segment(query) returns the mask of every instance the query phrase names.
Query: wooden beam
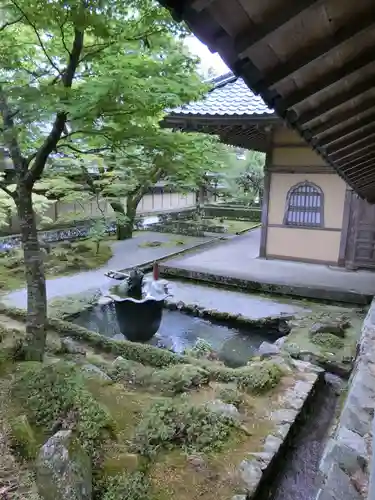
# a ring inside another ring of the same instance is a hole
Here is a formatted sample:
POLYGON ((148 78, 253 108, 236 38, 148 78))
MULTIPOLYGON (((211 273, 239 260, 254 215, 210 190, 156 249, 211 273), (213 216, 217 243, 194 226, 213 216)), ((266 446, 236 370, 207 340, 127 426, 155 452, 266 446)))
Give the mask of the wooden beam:
POLYGON ((371 125, 375 126, 375 109, 374 112, 362 119, 348 125, 335 132, 333 132, 325 136, 318 140, 320 146, 326 146, 335 143, 339 143, 349 135, 353 135, 359 133, 362 129, 371 125))
POLYGON ((334 163, 338 160, 340 160, 360 154, 365 151, 372 150, 373 150, 375 146, 374 141, 372 138, 370 140, 363 144, 357 145, 355 145, 349 150, 337 152, 328 155, 329 160, 333 162, 334 163))
POLYGON ((191 6, 195 11, 200 12, 205 9, 209 7, 210 5, 216 1, 217 0, 194 0, 191 2, 191 6))
POLYGON ((281 10, 279 6, 274 11, 269 13, 266 20, 259 24, 253 24, 249 26, 245 30, 235 37, 234 43, 234 47, 240 58, 246 57, 246 51, 251 47, 263 39, 283 25, 320 0, 299 0, 285 5, 281 10))
POLYGON ((360 69, 373 62, 375 58, 374 53, 374 48, 373 47, 365 50, 351 61, 343 65, 339 68, 333 70, 322 76, 319 81, 315 81, 299 90, 298 90, 282 99, 280 105, 280 111, 286 112, 286 110, 297 105, 312 96, 324 90, 328 87, 356 72, 360 69))
MULTIPOLYGON (((361 130, 354 136, 356 137, 350 138, 344 137, 343 140, 331 146, 326 147, 325 150, 328 155, 337 152, 342 151, 366 140, 370 137, 375 136, 375 122, 372 126, 365 130, 361 130)), ((319 145, 320 147, 320 142, 319 145)), ((324 147, 326 146, 321 146, 324 147)))
POLYGON ((340 170, 344 172, 345 174, 350 175, 354 171, 361 171, 370 165, 375 162, 375 154, 371 152, 372 156, 370 158, 364 161, 359 160, 357 163, 355 162, 348 168, 347 168, 340 166, 340 170))
POLYGON ((351 89, 337 94, 327 100, 320 105, 311 110, 304 113, 298 117, 297 115, 294 120, 301 126, 306 124, 311 121, 323 115, 329 111, 351 100, 357 96, 371 90, 375 87, 375 77, 373 76, 369 79, 354 85, 351 89))
POLYGON ((303 48, 289 58, 289 62, 281 64, 267 74, 258 85, 254 85, 256 90, 275 85, 287 77, 293 74, 297 71, 306 66, 320 57, 336 48, 343 43, 372 26, 375 21, 375 10, 373 7, 366 12, 362 12, 356 16, 353 15, 353 19, 337 29, 332 35, 328 35, 324 37, 311 47, 303 48))
MULTIPOLYGON (((348 178, 348 179, 353 180, 359 179, 364 174, 369 171, 370 166, 375 166, 375 158, 373 158, 366 166, 356 169, 352 169, 351 173, 346 170, 344 170, 345 174, 348 178)), ((375 168, 371 170, 375 172, 375 168)))
POLYGON ((372 171, 368 176, 364 177, 360 182, 355 182, 355 186, 360 189, 364 187, 368 187, 368 186, 373 184, 375 180, 375 175, 372 171))
POLYGON ((355 158, 350 161, 338 162, 336 162, 336 165, 340 167, 351 167, 352 165, 356 165, 358 161, 365 161, 373 156, 375 152, 375 143, 374 146, 373 151, 369 151, 364 153, 359 153, 356 158, 355 158))
POLYGON ((373 107, 375 112, 375 97, 364 101, 354 108, 335 114, 331 119, 327 120, 320 124, 319 124, 314 127, 310 127, 309 130, 314 137, 319 135, 344 122, 354 118, 364 112, 368 111, 373 107))

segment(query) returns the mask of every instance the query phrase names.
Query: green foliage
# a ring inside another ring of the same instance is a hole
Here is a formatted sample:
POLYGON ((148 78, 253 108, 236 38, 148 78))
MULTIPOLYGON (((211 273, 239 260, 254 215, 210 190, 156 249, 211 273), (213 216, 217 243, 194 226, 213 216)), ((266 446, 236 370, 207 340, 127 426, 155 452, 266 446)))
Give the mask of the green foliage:
POLYGON ((32 429, 25 415, 20 415, 12 419, 10 423, 12 445, 15 450, 20 454, 20 456, 26 459, 31 459, 35 458, 37 451, 37 443, 32 429))
POLYGON ((328 333, 318 333, 314 335, 313 335, 311 339, 311 342, 323 348, 327 349, 331 349, 338 350, 343 348, 345 344, 343 339, 338 337, 335 335, 328 333))
MULTIPOLYGON (((85 240, 67 245, 67 242, 62 242, 53 247, 49 253, 44 253, 44 268, 48 276, 57 276, 97 268, 106 263, 112 255, 112 250, 108 244, 102 244, 99 253, 97 253, 97 244, 91 240, 85 240)), ((9 289, 22 286, 25 281, 24 258, 22 249, 15 249, 7 252, 7 255, 0 258, 0 282, 4 282, 4 287, 9 289)))
POLYGON ((152 457, 163 448, 170 449, 176 446, 181 447, 187 451, 207 452, 220 449, 228 439, 235 424, 233 419, 225 415, 210 410, 204 406, 195 406, 183 401, 157 402, 149 411, 137 427, 133 443, 134 450, 146 456, 152 457))
POLYGON ((132 385, 139 386, 150 385, 153 375, 155 371, 152 367, 143 365, 142 363, 137 362, 127 359, 117 359, 115 363, 112 365, 111 369, 107 371, 111 378, 117 382, 122 382, 129 383, 132 385))
POLYGON ((84 380, 76 367, 61 362, 50 365, 44 365, 36 363, 24 363, 21 367, 13 391, 13 396, 18 405, 22 406, 26 411, 31 423, 41 428, 50 430, 58 422, 62 422, 72 416, 78 437, 86 451, 92 452, 96 443, 101 437, 104 430, 111 428, 112 422, 107 410, 94 400, 90 393, 85 387, 84 380))
POLYGON ((190 349, 185 350, 184 354, 191 356, 198 359, 208 359, 215 354, 215 352, 212 347, 210 343, 204 339, 200 338, 198 338, 192 348, 190 349))
POLYGON ((229 387, 224 387, 222 388, 221 388, 218 394, 218 398, 225 403, 230 404, 232 404, 238 408, 244 403, 244 397, 243 393, 236 389, 229 387))
POLYGON ((149 500, 149 490, 150 486, 148 478, 142 472, 134 472, 130 474, 125 473, 107 478, 103 493, 102 500, 149 500))
POLYGON ((182 364, 184 365, 172 366, 163 370, 156 370, 152 378, 152 384, 160 390, 164 392, 169 392, 174 394, 183 393, 190 389, 199 387, 208 383, 209 381, 209 374, 205 369, 194 365, 182 364))
POLYGON ((239 388, 253 394, 261 394, 267 392, 277 386, 281 380, 283 375, 283 370, 279 365, 270 361, 265 361, 260 363, 254 363, 248 366, 239 377, 237 381, 239 388))

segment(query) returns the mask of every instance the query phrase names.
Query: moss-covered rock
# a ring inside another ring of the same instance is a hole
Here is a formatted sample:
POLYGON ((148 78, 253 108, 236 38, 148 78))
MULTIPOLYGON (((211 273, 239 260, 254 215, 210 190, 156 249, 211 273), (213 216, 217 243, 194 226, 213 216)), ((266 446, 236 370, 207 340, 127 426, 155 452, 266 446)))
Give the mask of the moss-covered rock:
POLYGON ((29 423, 26 415, 20 415, 11 420, 10 425, 12 446, 20 456, 27 459, 31 459, 35 458, 37 451, 37 443, 35 438, 34 433, 29 423))
POLYGON ((91 453, 97 442, 102 436, 104 431, 112 429, 112 421, 106 408, 95 400, 85 386, 84 379, 76 366, 61 361, 53 364, 45 365, 38 363, 22 363, 17 374, 17 378, 13 390, 13 397, 17 405, 24 408, 31 423, 42 428, 46 431, 66 425, 76 430, 79 439, 85 449, 91 453))
POLYGON ((238 379, 238 387, 247 392, 257 394, 262 394, 276 387, 281 380, 284 372, 280 365, 269 361, 259 363, 255 363, 246 367, 242 374, 238 379))
POLYGON ((325 349, 325 350, 329 349, 336 350, 342 349, 344 347, 344 343, 343 339, 333 334, 329 333, 317 333, 312 337, 311 342, 325 349))

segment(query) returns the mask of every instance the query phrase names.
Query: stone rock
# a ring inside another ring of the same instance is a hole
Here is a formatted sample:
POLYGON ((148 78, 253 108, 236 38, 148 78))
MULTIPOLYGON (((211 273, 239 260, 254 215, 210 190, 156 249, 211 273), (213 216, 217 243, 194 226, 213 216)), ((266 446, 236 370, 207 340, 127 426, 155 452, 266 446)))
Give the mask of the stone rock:
POLYGON ((362 496, 359 493, 354 487, 348 475, 343 471, 340 468, 337 464, 333 464, 328 474, 328 478, 325 487, 326 491, 332 495, 334 499, 341 500, 363 500, 362 496))
POLYGON ((352 405, 348 402, 344 409, 340 419, 341 424, 353 431, 361 436, 365 435, 371 431, 372 420, 372 416, 367 412, 356 406, 352 405))
POLYGON ((319 467, 320 471, 326 476, 327 476, 333 464, 337 463, 341 469, 350 475, 354 474, 356 471, 361 470, 366 467, 366 461, 353 450, 345 445, 339 445, 334 439, 330 439, 324 451, 319 467))
POLYGON ((263 342, 260 346, 258 351, 258 355, 263 359, 273 356, 278 355, 281 353, 280 348, 274 344, 267 342, 263 342))
POLYGON ((337 440, 338 444, 346 446, 355 452, 359 458, 359 459, 363 458, 367 459, 367 454, 366 443, 363 437, 356 433, 350 430, 343 426, 339 430, 337 434, 337 440))
POLYGON ((275 455, 271 452, 253 452, 249 455, 253 458, 258 461, 261 469, 263 471, 267 468, 274 456, 275 455))
POLYGON ((73 443, 73 435, 71 430, 59 431, 44 444, 40 451, 36 461, 36 479, 40 495, 46 500, 92 500, 92 479, 91 462, 89 458, 77 443, 73 443))
POLYGON ((278 425, 275 431, 276 436, 282 439, 283 440, 286 438, 290 430, 291 426, 291 424, 281 424, 283 425, 278 425))
POLYGON ((121 356, 117 356, 119 357, 116 357, 112 363, 114 365, 118 364, 119 363, 120 363, 126 359, 121 356))
POLYGON ((219 399, 208 402, 205 406, 210 410, 216 413, 219 413, 237 420, 240 418, 240 414, 237 408, 232 404, 228 404, 219 399))
POLYGON ((293 409, 278 409, 280 410, 276 410, 271 413, 271 419, 277 424, 293 424, 299 412, 293 409))
POLYGON ((92 364, 86 364, 81 367, 81 368, 87 375, 99 378, 103 381, 110 382, 112 382, 112 380, 106 373, 96 366, 92 364))
POLYGON ((86 350, 81 346, 77 344, 74 340, 69 337, 66 337, 61 339, 61 348, 63 352, 71 354, 75 354, 86 355, 86 350))
POLYGON ((282 348, 287 340, 288 336, 284 336, 282 337, 281 337, 274 342, 274 345, 278 347, 280 349, 282 348))
POLYGON ((345 337, 345 330, 351 325, 344 321, 329 321, 323 322, 314 323, 310 329, 309 334, 314 335, 320 333, 329 333, 335 335, 339 337, 345 337))
POLYGON ((249 498, 255 492, 262 477, 262 470, 259 463, 255 460, 243 460, 239 467, 239 471, 240 477, 245 485, 249 498))
POLYGON ((236 495, 232 497, 232 500, 247 500, 247 495, 236 495))
POLYGON ((273 454, 276 454, 283 443, 283 440, 278 437, 272 435, 268 435, 265 441, 264 446, 263 448, 265 452, 269 452, 273 454))
POLYGON ((206 464, 204 460, 201 456, 197 455, 191 455, 187 457, 188 464, 189 463, 195 470, 200 471, 206 469, 206 464))
POLYGON ((324 374, 324 379, 326 383, 327 384, 332 387, 336 395, 341 395, 341 394, 345 389, 347 385, 347 384, 343 379, 336 375, 328 372, 324 374))
POLYGON ((324 489, 320 489, 316 497, 316 500, 338 500, 332 494, 324 489))

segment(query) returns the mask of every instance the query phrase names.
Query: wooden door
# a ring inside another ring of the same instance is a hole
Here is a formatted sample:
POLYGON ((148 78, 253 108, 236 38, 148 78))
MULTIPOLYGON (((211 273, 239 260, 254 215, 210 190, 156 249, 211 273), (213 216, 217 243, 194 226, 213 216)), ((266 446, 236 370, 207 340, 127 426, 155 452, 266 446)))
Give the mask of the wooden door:
POLYGON ((345 264, 347 268, 354 269, 362 268, 375 269, 375 205, 370 204, 364 200, 361 199, 352 191, 350 202, 350 212, 347 239, 345 264))

